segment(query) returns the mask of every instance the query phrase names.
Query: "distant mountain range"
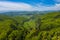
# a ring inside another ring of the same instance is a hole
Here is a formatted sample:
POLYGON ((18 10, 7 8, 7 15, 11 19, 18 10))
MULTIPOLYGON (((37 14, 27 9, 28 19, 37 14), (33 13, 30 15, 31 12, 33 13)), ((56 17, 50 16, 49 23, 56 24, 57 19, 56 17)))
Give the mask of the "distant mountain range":
POLYGON ((1 15, 7 15, 11 16, 22 15, 29 15, 40 14, 44 14, 50 12, 57 12, 55 11, 10 11, 6 12, 0 12, 1 15))

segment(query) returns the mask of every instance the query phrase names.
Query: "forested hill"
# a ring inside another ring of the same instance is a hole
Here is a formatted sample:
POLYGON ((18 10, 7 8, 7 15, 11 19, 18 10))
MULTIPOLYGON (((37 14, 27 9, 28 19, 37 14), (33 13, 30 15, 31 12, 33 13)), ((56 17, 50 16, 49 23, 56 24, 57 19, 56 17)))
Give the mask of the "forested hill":
POLYGON ((2 15, 0 13, 0 40, 60 40, 60 12, 49 12, 49 13, 41 15, 37 14, 31 16, 25 15, 27 16, 16 16, 10 17, 12 16, 2 15))

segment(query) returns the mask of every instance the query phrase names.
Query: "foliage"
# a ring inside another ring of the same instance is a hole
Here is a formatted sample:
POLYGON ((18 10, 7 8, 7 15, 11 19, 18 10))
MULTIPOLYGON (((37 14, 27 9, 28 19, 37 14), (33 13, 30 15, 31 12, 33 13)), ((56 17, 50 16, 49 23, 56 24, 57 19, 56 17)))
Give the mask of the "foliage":
POLYGON ((13 17, 5 15, 0 15, 0 40, 60 40, 60 12, 51 12, 49 13, 44 14, 42 15, 38 14, 27 16, 29 15, 21 16, 11 16, 13 17))

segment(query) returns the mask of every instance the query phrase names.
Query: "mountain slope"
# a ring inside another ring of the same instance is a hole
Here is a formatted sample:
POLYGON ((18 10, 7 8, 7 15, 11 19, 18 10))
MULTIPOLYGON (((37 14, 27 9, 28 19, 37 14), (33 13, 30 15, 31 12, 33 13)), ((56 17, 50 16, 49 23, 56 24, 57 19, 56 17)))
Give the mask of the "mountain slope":
POLYGON ((0 15, 0 40, 60 40, 60 12, 50 12, 42 15, 36 14, 38 15, 35 14, 31 16, 26 15, 26 17, 24 16, 12 16, 14 17, 4 15, 0 15))

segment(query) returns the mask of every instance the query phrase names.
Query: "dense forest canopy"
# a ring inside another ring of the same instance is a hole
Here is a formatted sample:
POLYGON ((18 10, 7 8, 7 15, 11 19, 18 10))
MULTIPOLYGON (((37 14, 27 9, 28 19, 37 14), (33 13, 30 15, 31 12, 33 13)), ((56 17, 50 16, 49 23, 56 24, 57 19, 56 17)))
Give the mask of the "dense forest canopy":
POLYGON ((22 15, 18 16, 19 15, 15 16, 12 16, 0 14, 0 40, 60 40, 60 12, 50 12, 45 14, 40 15, 42 14, 38 14, 28 15, 30 16, 26 15, 24 15, 20 16, 22 15))

